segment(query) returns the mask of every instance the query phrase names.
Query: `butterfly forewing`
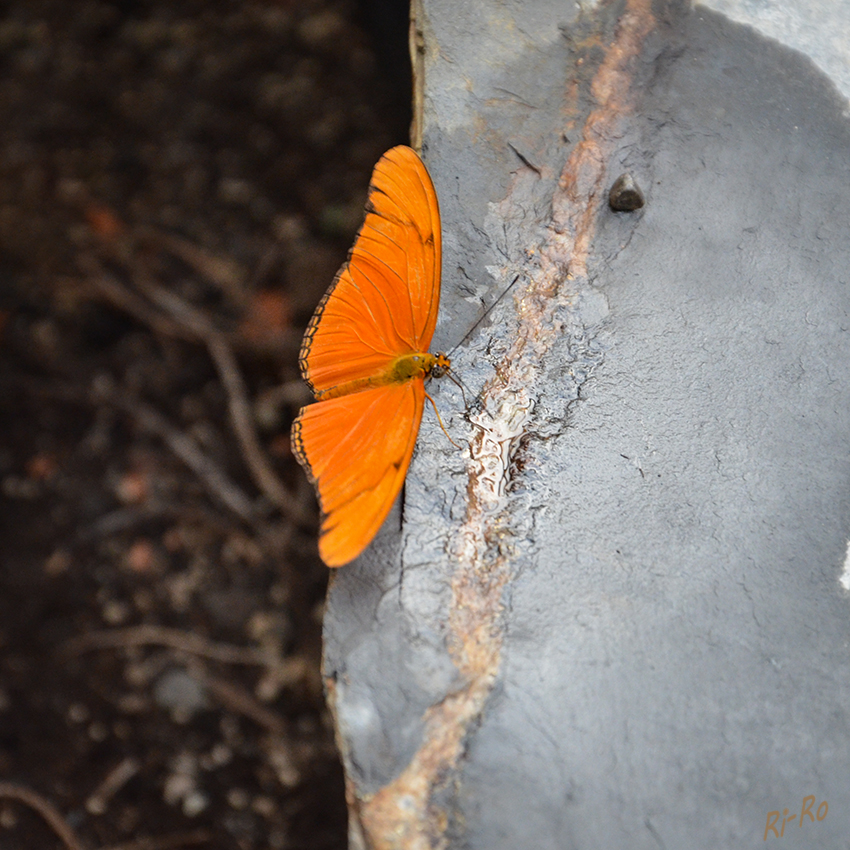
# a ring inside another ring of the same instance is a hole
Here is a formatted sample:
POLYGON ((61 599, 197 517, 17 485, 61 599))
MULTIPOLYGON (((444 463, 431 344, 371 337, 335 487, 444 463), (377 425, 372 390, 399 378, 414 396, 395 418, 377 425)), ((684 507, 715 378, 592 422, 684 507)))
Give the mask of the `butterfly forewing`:
POLYGON ((385 156, 387 168, 380 161, 373 176, 369 202, 378 217, 366 220, 397 246, 399 240, 393 240, 394 233, 389 232, 388 224, 392 223, 405 232, 404 250, 394 257, 396 268, 405 270, 402 275, 405 280, 404 294, 408 301, 411 313, 410 326, 416 351, 425 351, 429 347, 436 323, 440 292, 441 238, 439 210, 435 192, 429 174, 418 157, 410 148, 401 147, 390 150, 385 156))
POLYGON ((438 312, 441 253, 439 213, 435 191, 424 165, 412 149, 400 146, 387 152, 375 166, 370 187, 366 218, 348 259, 315 312, 303 342, 299 362, 305 378, 317 394, 348 381, 372 377, 383 372, 398 355, 427 350, 431 342, 438 312))

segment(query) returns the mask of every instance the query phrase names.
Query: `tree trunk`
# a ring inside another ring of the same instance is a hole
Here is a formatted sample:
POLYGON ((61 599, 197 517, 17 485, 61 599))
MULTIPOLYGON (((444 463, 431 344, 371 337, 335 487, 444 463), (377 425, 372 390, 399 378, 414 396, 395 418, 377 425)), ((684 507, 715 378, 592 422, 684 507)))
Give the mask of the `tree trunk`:
MULTIPOLYGON (((593 849, 750 847, 782 837, 782 847, 843 847, 850 830, 850 664, 850 567, 845 568, 850 526, 850 132, 845 94, 805 55, 705 7, 641 0, 589 4, 491 1, 421 0, 416 5, 415 69, 423 155, 439 194, 444 238, 443 299, 434 349, 449 350, 468 400, 447 380, 429 387, 458 451, 427 411, 402 500, 365 556, 334 575, 326 618, 325 675, 347 772, 353 848, 593 849), (516 278, 516 283, 467 338, 468 331, 516 278)), ((847 5, 827 4, 835 33, 850 25, 847 5)), ((795 3, 785 0, 764 14, 779 20, 795 3)), ((810 44, 828 49, 829 25, 810 44)), ((731 15, 741 4, 716 0, 731 15)))

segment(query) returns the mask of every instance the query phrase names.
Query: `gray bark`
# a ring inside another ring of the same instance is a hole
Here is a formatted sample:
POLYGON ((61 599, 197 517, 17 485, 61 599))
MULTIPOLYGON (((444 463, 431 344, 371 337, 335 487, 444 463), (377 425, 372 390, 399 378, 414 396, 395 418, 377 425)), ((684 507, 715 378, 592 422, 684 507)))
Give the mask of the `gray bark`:
MULTIPOLYGON (((326 619, 325 672, 350 786, 353 844, 373 848, 702 848, 763 846, 840 848, 850 834, 850 666, 850 572, 845 566, 850 536, 850 130, 847 100, 819 66, 799 52, 706 8, 628 0, 577 11, 572 4, 423 0, 417 21, 422 34, 423 153, 440 197, 444 236, 443 301, 435 348, 451 349, 517 274, 515 286, 453 356, 454 367, 477 401, 468 412, 451 382, 430 386, 458 452, 427 411, 403 497, 368 553, 333 577, 326 619), (612 211, 608 190, 623 172, 632 175, 647 203, 633 212, 612 211), (766 830, 770 811, 795 815, 781 838, 766 830), (827 814, 799 822, 804 798, 811 795, 827 814)), ((832 5, 835 32, 848 28, 848 7, 832 5)))

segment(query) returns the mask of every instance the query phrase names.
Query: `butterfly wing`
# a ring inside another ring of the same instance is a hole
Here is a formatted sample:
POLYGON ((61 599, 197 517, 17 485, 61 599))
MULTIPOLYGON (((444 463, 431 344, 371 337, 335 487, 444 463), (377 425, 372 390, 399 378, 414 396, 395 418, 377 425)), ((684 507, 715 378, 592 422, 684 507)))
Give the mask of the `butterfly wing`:
POLYGON ((323 515, 319 545, 320 553, 327 566, 340 566, 354 559, 371 541, 389 512, 406 476, 421 421, 425 397, 424 382, 421 378, 367 390, 318 402, 302 409, 292 428, 293 452, 316 486, 323 515))
POLYGON ((401 354, 427 351, 434 333, 440 296, 441 239, 439 210, 435 190, 423 163, 412 149, 400 145, 388 151, 375 166, 369 190, 366 218, 348 258, 316 310, 303 340, 299 360, 302 373, 316 396, 341 383, 380 374, 401 354))

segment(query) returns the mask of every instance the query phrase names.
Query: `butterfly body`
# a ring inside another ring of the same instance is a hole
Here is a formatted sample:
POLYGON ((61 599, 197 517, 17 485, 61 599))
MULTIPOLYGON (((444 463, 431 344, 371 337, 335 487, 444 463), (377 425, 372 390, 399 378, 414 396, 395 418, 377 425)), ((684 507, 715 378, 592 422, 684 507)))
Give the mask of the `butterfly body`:
POLYGON ((302 344, 298 365, 318 402, 303 409, 292 426, 293 452, 315 485, 323 515, 318 549, 328 566, 339 566, 355 558, 377 533, 403 484, 417 436, 426 396, 424 379, 444 375, 450 366, 446 355, 427 353, 437 319, 440 290, 441 240, 438 200, 426 168, 412 149, 400 146, 387 152, 376 165, 370 185, 367 216, 347 260, 313 315, 302 344))
POLYGON ((398 356, 383 373, 371 377, 358 379, 340 384, 321 391, 316 391, 316 400, 323 400, 350 394, 374 387, 384 386, 395 383, 400 383, 418 378, 425 379, 432 377, 440 377, 446 373, 450 367, 450 360, 443 354, 436 355, 424 352, 398 356))

